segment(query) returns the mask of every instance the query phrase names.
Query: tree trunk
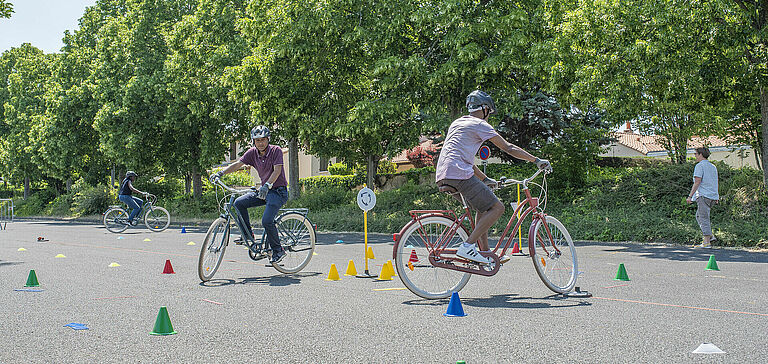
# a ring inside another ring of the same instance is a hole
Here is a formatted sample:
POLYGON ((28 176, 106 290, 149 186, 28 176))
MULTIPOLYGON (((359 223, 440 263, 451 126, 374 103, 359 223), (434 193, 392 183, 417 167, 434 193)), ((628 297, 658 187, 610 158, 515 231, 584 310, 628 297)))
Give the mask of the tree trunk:
POLYGON ((185 195, 190 195, 191 189, 191 177, 189 173, 188 173, 184 175, 185 185, 185 195))
POLYGON ((237 143, 235 142, 231 142, 230 145, 230 162, 233 162, 237 160, 237 143))
POLYGON ((71 192, 72 184, 72 180, 71 178, 67 178, 66 183, 66 192, 69 193, 71 192))
POLYGON ((30 181, 29 177, 25 177, 24 182, 24 190, 23 199, 25 200, 29 197, 30 187, 30 181))
POLYGON ((299 166, 298 145, 298 141, 296 138, 292 138, 289 142, 289 178, 288 182, 289 186, 289 199, 293 200, 299 197, 301 192, 299 181, 299 166))
MULTIPOLYGON (((761 111, 762 127, 762 147, 761 154, 763 163, 767 160, 768 156, 768 91, 762 85, 760 88, 761 95, 760 100, 761 111)), ((763 173, 764 185, 768 187, 768 168, 763 168, 763 173)))
POLYGON ((378 163, 379 161, 379 157, 375 155, 369 155, 367 159, 368 159, 367 164, 367 174, 366 183, 368 188, 375 189, 375 178, 377 170, 378 163))
POLYGON ((113 165, 110 171, 111 185, 115 188, 117 188, 116 173, 116 169, 114 165, 113 165))
POLYGON ((195 167, 193 167, 192 175, 193 193, 193 197, 196 199, 201 199, 202 197, 202 182, 201 175, 198 171, 198 169, 196 165, 195 167))

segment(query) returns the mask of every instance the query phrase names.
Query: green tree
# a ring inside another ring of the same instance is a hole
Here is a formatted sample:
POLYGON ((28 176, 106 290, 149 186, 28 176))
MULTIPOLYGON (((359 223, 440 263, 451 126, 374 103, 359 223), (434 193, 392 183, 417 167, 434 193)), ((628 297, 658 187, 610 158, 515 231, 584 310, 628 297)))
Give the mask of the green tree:
POLYGON ((238 104, 228 99, 229 88, 224 85, 223 78, 225 68, 239 64, 246 52, 247 45, 235 27, 235 22, 244 12, 244 2, 240 0, 200 0, 193 14, 185 16, 173 26, 167 38, 170 53, 165 62, 165 74, 167 87, 171 97, 162 127, 167 140, 164 144, 169 145, 168 152, 162 162, 167 170, 192 176, 194 197, 202 197, 202 185, 201 174, 210 166, 219 162, 229 147, 229 139, 239 131, 247 128, 242 111, 238 104))
POLYGON ((0 18, 10 18, 12 13, 14 12, 13 9, 13 5, 9 2, 5 0, 0 0, 0 18))
POLYGON ((45 92, 51 73, 50 69, 53 57, 32 46, 27 42, 18 47, 5 51, 0 58, 0 103, 2 103, 2 123, 0 130, 0 168, 16 181, 24 180, 24 198, 28 198, 31 179, 43 177, 43 172, 38 163, 39 147, 46 141, 35 138, 36 130, 40 128, 46 111, 45 92))
POLYGON ((608 118, 616 122, 632 120, 645 132, 651 132, 664 137, 672 160, 678 163, 685 162, 688 139, 705 130, 704 122, 717 114, 702 96, 707 86, 703 75, 710 53, 700 51, 711 46, 712 39, 705 36, 710 28, 700 1, 612 1, 606 2, 585 0, 566 16, 566 21, 560 25, 559 40, 555 42, 562 57, 555 72, 572 76, 574 81, 568 80, 570 96, 582 107, 593 106, 606 111, 608 118))

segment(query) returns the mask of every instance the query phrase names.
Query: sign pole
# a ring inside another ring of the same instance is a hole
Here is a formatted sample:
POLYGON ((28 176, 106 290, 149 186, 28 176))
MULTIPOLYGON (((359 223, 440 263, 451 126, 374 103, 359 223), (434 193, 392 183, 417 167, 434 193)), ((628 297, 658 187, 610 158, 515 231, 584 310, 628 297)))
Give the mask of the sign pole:
MULTIPOLYGON (((522 228, 518 230, 519 236, 519 244, 518 246, 522 252, 522 228)), ((517 206, 520 206, 520 184, 517 184, 517 206)), ((518 215, 517 213, 518 220, 520 217, 520 209, 518 209, 518 215)))
POLYGON ((368 265, 368 247, 367 242, 368 244, 367 225, 367 211, 364 211, 364 249, 365 265, 365 269, 364 273, 366 276, 370 276, 368 265))
POLYGON ((364 274, 357 275, 358 278, 374 278, 379 277, 376 275, 370 275, 369 269, 368 258, 369 260, 368 251, 369 250, 368 243, 367 220, 367 212, 375 206, 376 202, 376 198, 375 193, 364 184, 363 189, 360 190, 357 197, 357 201, 358 205, 364 213, 364 257, 365 267, 364 274))

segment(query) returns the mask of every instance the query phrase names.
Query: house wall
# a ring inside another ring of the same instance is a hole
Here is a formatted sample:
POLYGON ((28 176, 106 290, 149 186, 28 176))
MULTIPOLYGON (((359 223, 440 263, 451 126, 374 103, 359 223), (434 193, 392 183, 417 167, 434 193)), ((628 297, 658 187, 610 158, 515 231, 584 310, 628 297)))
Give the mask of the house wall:
MULTIPOLYGON (((716 161, 722 161, 734 168, 750 167, 756 169, 757 169, 757 164, 754 155, 754 149, 747 147, 741 149, 733 148, 726 150, 711 151, 711 155, 708 159, 713 162, 716 161)), ((694 158, 694 151, 689 151, 687 156, 690 158, 694 158)))

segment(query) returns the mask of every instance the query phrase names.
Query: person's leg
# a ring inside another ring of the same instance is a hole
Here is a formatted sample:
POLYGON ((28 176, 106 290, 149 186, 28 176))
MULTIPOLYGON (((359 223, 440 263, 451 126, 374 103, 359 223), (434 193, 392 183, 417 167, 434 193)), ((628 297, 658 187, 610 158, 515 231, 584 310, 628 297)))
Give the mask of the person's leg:
POLYGON ((475 229, 472 231, 467 240, 468 243, 477 242, 481 251, 489 251, 488 236, 488 231, 503 214, 505 210, 504 205, 500 202, 497 201, 488 211, 482 213, 478 213, 478 217, 475 225, 475 229))
POLYGON ((133 200, 138 208, 134 209, 134 210, 129 218, 132 220, 134 220, 138 214, 139 214, 144 203, 145 202, 141 199, 137 197, 133 196, 131 196, 133 200))
POLYGON ((282 251, 283 250, 279 240, 279 234, 276 226, 275 219, 280 209, 285 203, 287 199, 287 191, 283 188, 275 188, 277 189, 270 190, 266 198, 266 207, 261 221, 266 233, 266 239, 272 249, 273 253, 282 251))
POLYGON ((133 199, 132 196, 126 195, 119 195, 118 198, 119 200, 127 205, 129 209, 129 220, 132 220, 135 215, 136 214, 137 214, 140 207, 137 204, 133 199))
POLYGON ((258 194, 255 192, 250 192, 246 194, 239 197, 235 200, 234 205, 241 217, 245 226, 246 231, 242 232, 255 240, 250 222, 250 219, 248 213, 248 208, 258 206, 264 205, 264 200, 258 198, 258 194))
POLYGON ((696 218, 699 225, 701 229, 703 236, 703 242, 705 245, 710 244, 710 240, 712 235, 710 217, 710 203, 708 203, 712 201, 704 197, 699 197, 697 200, 697 207, 696 218))

